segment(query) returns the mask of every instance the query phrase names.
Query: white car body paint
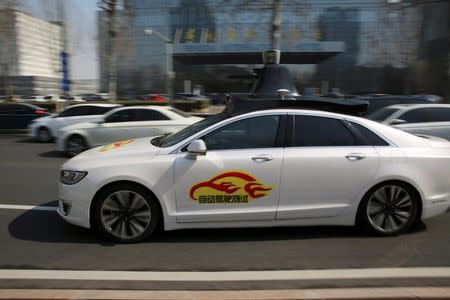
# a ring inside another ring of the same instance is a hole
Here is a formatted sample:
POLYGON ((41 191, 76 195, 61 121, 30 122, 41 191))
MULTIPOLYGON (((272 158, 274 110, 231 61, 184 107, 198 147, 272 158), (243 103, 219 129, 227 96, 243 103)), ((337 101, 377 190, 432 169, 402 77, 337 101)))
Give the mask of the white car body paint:
MULTIPOLYGON (((38 130, 42 128, 47 129, 52 137, 57 137, 58 132, 64 127, 80 123, 89 122, 96 122, 102 119, 103 114, 97 115, 82 115, 63 117, 58 117, 58 113, 54 115, 35 119, 29 126, 29 135, 34 138, 38 138, 38 130)), ((70 108, 79 107, 118 107, 121 105, 105 104, 80 104, 78 105, 74 105, 67 108, 64 111, 70 108)))
POLYGON ((69 137, 73 135, 81 135, 87 143, 89 148, 91 148, 122 140, 123 140, 162 135, 163 134, 176 132, 202 119, 198 117, 184 117, 171 111, 169 107, 155 106, 137 106, 133 107, 123 107, 112 110, 101 118, 105 118, 109 115, 121 110, 130 109, 150 109, 161 113, 169 118, 169 120, 124 122, 104 123, 82 123, 66 127, 61 130, 58 136, 57 143, 57 150, 61 151, 65 151, 66 144, 69 137))
POLYGON ((67 170, 87 171, 88 175, 75 185, 59 184, 59 198, 70 201, 72 206, 67 216, 61 215, 67 222, 90 228, 90 209, 95 193, 109 183, 123 180, 136 182, 148 188, 156 197, 162 207, 165 230, 189 228, 251 227, 313 225, 354 225, 359 203, 368 190, 379 183, 389 180, 402 180, 414 186, 422 197, 422 220, 447 212, 450 206, 450 143, 442 140, 420 138, 385 125, 361 118, 319 111, 287 109, 278 109, 253 112, 226 119, 192 135, 179 143, 166 148, 160 148, 152 145, 149 138, 139 139, 106 152, 100 152, 99 148, 86 151, 66 162, 61 168, 67 170), (198 156, 195 161, 188 158, 186 153, 179 150, 194 140, 223 125, 254 116, 297 114, 343 119, 361 124, 389 142, 388 146, 375 146, 292 148, 209 151, 204 156, 198 156), (237 169, 251 174, 265 184, 273 188, 269 196, 263 197, 244 204, 199 204, 188 197, 189 187, 199 182, 207 180, 219 173, 237 169), (355 161, 347 160, 344 156, 350 153, 364 153, 367 159, 355 161), (255 155, 271 155, 273 160, 261 163, 251 161, 255 155))

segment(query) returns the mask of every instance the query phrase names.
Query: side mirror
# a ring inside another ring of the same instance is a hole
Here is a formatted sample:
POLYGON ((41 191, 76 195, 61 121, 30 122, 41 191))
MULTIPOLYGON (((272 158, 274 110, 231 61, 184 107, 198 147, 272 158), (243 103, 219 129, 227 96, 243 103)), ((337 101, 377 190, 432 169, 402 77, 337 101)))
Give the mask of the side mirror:
POLYGON ((391 125, 398 125, 407 123, 405 120, 401 119, 395 119, 391 121, 390 124, 391 125))
POLYGON ((190 143, 187 148, 188 152, 190 155, 195 157, 199 155, 206 155, 207 149, 205 142, 203 140, 197 139, 199 140, 195 140, 190 143))

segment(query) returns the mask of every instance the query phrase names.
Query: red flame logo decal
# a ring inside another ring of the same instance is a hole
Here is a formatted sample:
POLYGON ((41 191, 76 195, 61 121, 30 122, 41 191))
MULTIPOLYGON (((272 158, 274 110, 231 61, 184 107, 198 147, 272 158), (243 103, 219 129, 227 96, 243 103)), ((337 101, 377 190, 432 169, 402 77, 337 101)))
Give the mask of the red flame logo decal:
POLYGON ((198 200, 199 199, 195 196, 195 192, 202 188, 208 188, 213 189, 222 194, 231 195, 239 192, 239 193, 248 195, 252 199, 254 199, 266 196, 272 189, 272 187, 264 185, 252 176, 242 172, 234 171, 229 171, 231 172, 222 173, 214 177, 207 181, 199 183, 193 186, 190 190, 190 198, 194 200, 198 200))

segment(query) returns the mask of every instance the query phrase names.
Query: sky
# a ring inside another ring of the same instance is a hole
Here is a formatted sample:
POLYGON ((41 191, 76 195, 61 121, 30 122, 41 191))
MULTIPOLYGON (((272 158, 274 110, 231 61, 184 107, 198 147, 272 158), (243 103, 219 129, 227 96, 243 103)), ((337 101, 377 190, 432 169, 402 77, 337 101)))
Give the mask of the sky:
POLYGON ((97 8, 97 0, 18 0, 23 10, 33 16, 49 20, 58 20, 57 8, 58 1, 64 1, 68 33, 69 51, 71 58, 69 67, 70 73, 72 79, 98 79, 97 30, 96 16, 97 8))

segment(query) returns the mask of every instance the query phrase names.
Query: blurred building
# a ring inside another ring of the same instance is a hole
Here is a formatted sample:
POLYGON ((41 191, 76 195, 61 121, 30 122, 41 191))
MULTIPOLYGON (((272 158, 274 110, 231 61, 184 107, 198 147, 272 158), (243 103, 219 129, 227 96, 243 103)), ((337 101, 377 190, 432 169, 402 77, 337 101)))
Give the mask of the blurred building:
POLYGON ((2 67, 2 77, 9 76, 13 89, 13 94, 50 93, 56 93, 59 87, 55 79, 59 78, 61 43, 61 26, 54 22, 49 22, 18 11, 6 10, 0 12, 0 17, 2 25, 0 28, 0 60, 2 67))
MULTIPOLYGON (((301 91, 305 86, 317 87, 324 86, 341 89, 348 93, 361 92, 413 92, 420 86, 415 72, 419 58, 424 28, 428 26, 423 14, 426 9, 423 5, 413 6, 406 8, 397 6, 398 2, 379 0, 282 0, 281 21, 281 60, 291 64, 301 91)), ((204 85, 207 92, 234 91, 240 87, 247 91, 246 82, 228 79, 223 73, 228 71, 235 72, 239 68, 249 70, 261 61, 256 53, 270 49, 271 1, 223 0, 156 0, 152 1, 132 0, 132 15, 121 19, 122 32, 119 37, 118 90, 121 94, 143 93, 152 91, 163 92, 166 69, 165 43, 155 35, 144 35, 145 28, 153 28, 173 40, 174 64, 176 75, 176 91, 183 90, 183 80, 192 80, 193 84, 204 85)), ((100 89, 107 92, 108 62, 108 43, 103 13, 99 13, 100 89)), ((448 12, 448 2, 442 4, 448 12)), ((444 18, 448 25, 448 14, 444 18)))

